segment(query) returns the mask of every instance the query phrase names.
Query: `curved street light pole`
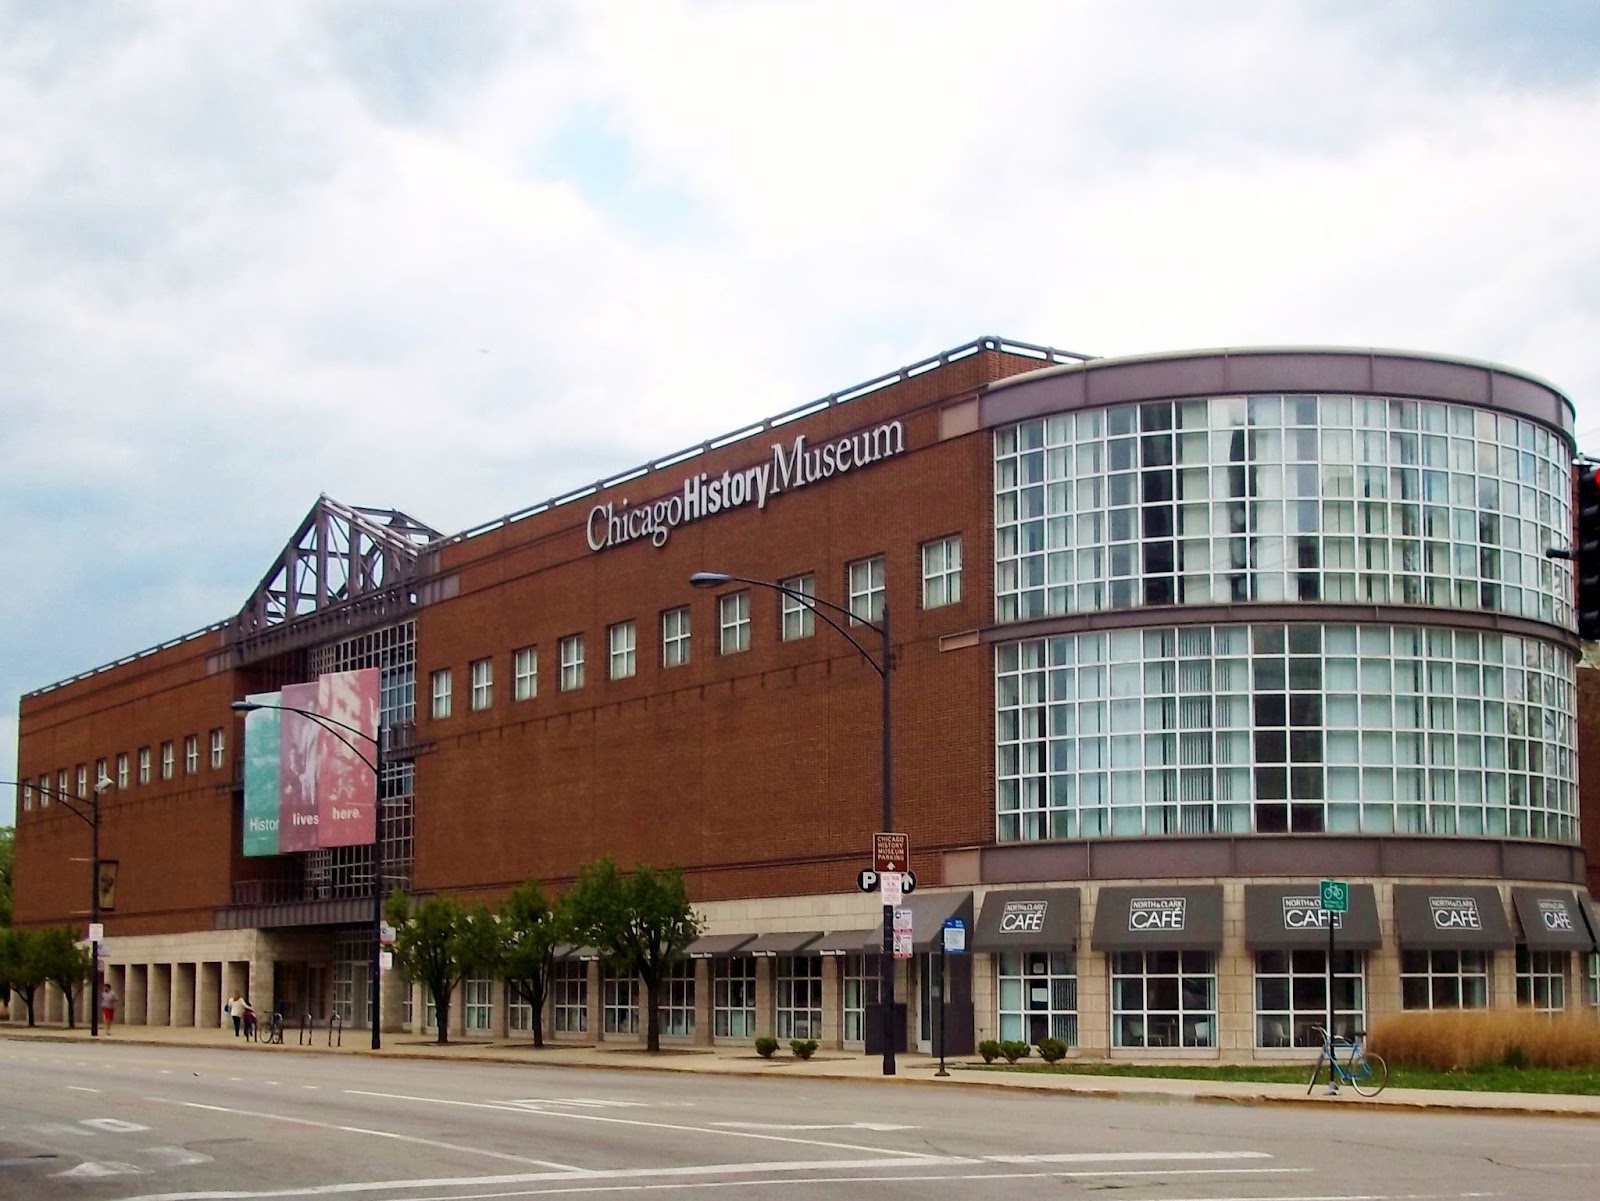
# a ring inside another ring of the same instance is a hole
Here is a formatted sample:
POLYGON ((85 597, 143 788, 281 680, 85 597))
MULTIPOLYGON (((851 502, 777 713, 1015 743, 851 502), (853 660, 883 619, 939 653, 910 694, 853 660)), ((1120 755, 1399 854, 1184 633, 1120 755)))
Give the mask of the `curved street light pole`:
MULTIPOLYGON (((99 1000, 101 984, 99 957, 99 939, 93 936, 100 923, 99 888, 99 866, 100 796, 114 785, 110 778, 102 773, 95 782, 89 797, 85 798, 37 784, 30 785, 44 797, 52 798, 89 826, 91 833, 91 885, 90 928, 91 965, 89 1005, 91 1037, 98 1037, 100 1008, 99 1000), (79 808, 87 801, 88 809, 79 808)), ((28 787, 28 781, 0 781, 4 785, 28 787)))
POLYGON ((231 704, 231 710, 244 713, 260 710, 271 710, 296 714, 313 721, 340 740, 374 775, 374 818, 371 951, 369 962, 369 989, 371 1050, 381 1050, 381 996, 380 987, 383 891, 382 882, 384 864, 381 822, 382 814, 380 761, 382 757, 383 728, 380 714, 377 738, 358 728, 323 714, 307 709, 239 699, 231 704), (346 731, 371 744, 374 754, 370 760, 342 731, 346 731))
MULTIPOLYGON (((881 761, 882 831, 893 832, 891 673, 893 666, 889 604, 886 595, 878 623, 867 621, 847 608, 778 582, 720 572, 700 571, 690 576, 690 583, 696 588, 714 588, 733 583, 762 587, 794 598, 810 608, 846 640, 879 675, 881 683, 881 761), (830 614, 829 610, 876 632, 880 640, 880 648, 876 659, 849 630, 830 614)), ((883 1055, 882 1074, 887 1076, 896 1074, 894 1006, 893 906, 884 904, 882 916, 882 942, 880 958, 879 1000, 883 1010, 883 1055)))

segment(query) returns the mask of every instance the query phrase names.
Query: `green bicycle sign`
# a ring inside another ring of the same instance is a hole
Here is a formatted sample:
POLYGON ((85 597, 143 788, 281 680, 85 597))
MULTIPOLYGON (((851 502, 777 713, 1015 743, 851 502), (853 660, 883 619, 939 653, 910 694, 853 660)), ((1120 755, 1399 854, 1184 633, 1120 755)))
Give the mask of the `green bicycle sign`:
POLYGON ((1346 913, 1349 907, 1349 886, 1347 882, 1334 880, 1321 880, 1320 885, 1320 906, 1322 910, 1334 913, 1346 913))

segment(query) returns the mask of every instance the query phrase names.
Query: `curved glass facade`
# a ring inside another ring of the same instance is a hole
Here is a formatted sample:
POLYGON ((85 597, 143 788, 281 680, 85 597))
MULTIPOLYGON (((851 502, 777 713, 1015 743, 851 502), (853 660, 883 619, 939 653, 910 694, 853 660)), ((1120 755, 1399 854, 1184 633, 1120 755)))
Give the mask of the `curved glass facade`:
POLYGON ((1491 611, 1572 627, 1571 568, 1543 553, 1571 542, 1570 447, 1562 436, 1533 421, 1458 404, 1342 395, 1257 395, 1143 402, 1034 419, 995 431, 996 617, 1002 622, 1153 605, 1302 601, 1427 605, 1491 611))
POLYGON ((1177 626, 1055 635, 996 646, 998 840, 1218 833, 1343 832, 1490 835, 1576 841, 1575 658, 1557 644, 1507 634, 1432 627, 1332 623, 1177 626))

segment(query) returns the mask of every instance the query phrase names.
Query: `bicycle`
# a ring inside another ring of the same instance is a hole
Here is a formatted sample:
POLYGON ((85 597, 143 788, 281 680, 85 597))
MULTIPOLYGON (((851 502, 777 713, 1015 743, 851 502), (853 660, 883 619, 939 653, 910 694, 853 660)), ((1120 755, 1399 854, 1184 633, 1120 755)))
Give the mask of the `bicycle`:
POLYGON ((283 1019, 281 1013, 274 1012, 267 1020, 261 1033, 261 1040, 270 1044, 283 1045, 283 1019))
POLYGON ((1357 1029, 1349 1040, 1337 1035, 1330 1040, 1326 1029, 1318 1025, 1311 1028, 1322 1037, 1321 1049, 1307 1088, 1308 1096, 1315 1087, 1324 1063, 1329 1065, 1328 1090, 1330 1095, 1337 1095, 1341 1081, 1348 1084, 1361 1096, 1370 1098, 1379 1094, 1388 1082, 1388 1066, 1380 1055, 1365 1051, 1362 1041, 1367 1032, 1357 1029), (1343 1062, 1338 1059, 1337 1051, 1341 1045, 1349 1047, 1349 1054, 1343 1062))

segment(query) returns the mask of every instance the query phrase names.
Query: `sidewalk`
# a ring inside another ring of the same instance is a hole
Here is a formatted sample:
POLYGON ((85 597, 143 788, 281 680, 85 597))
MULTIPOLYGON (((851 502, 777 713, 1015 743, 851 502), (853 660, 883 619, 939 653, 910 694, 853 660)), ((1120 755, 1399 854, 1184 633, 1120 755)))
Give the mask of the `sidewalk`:
MULTIPOLYGON (((341 1046, 329 1047, 326 1027, 313 1032, 308 1045, 301 1045, 299 1031, 289 1029, 283 1046, 247 1042, 232 1035, 232 1030, 118 1025, 97 1041, 107 1046, 130 1043, 183 1048, 233 1048, 244 1054, 374 1055, 385 1058, 504 1063, 603 1070, 668 1071, 748 1077, 832 1079, 889 1084, 1005 1089, 1173 1104, 1295 1105, 1300 1106, 1356 1105, 1398 1110, 1600 1118, 1600 1096, 1526 1094, 1389 1088, 1376 1099, 1361 1098, 1346 1088, 1338 1097, 1326 1096, 1321 1085, 1309 1096, 1303 1084, 1252 1083, 982 1070, 981 1060, 965 1057, 948 1061, 949 1077, 937 1078, 938 1059, 921 1054, 901 1054, 896 1077, 884 1078, 881 1058, 824 1050, 807 1062, 782 1053, 766 1061, 746 1047, 669 1047, 654 1056, 639 1047, 551 1044, 536 1050, 527 1039, 477 1039, 438 1046, 431 1038, 403 1032, 384 1034, 382 1051, 372 1052, 367 1030, 345 1030, 341 1046)), ((0 1040, 91 1043, 88 1028, 37 1027, 0 1023, 0 1040)))

